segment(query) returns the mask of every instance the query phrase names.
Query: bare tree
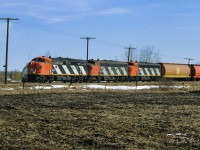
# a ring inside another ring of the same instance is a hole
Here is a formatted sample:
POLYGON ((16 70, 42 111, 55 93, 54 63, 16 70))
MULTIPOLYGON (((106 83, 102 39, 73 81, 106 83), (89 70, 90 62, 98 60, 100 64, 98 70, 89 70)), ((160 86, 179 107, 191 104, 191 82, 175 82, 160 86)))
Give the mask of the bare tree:
MULTIPOLYGON (((131 60, 141 62, 143 62, 156 63, 160 62, 161 58, 160 59, 160 54, 158 50, 156 51, 154 47, 155 46, 145 46, 147 47, 143 47, 142 49, 136 49, 133 51, 131 51, 130 55, 131 60)), ((127 60, 128 56, 128 51, 129 50, 125 51, 125 60, 127 60)))
POLYGON ((138 57, 138 61, 143 62, 156 63, 160 61, 160 54, 158 50, 156 52, 154 46, 147 46, 143 48, 142 48, 139 53, 138 57))

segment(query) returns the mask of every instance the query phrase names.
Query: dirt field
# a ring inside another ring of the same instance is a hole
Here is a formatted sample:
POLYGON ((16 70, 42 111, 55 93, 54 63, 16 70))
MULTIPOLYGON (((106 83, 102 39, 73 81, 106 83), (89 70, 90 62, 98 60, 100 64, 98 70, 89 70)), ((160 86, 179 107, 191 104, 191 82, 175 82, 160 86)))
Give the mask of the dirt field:
POLYGON ((33 91, 27 90, 22 90, 0 93, 0 149, 103 149, 167 149, 200 149, 200 91, 196 90, 187 91, 183 90, 172 91, 156 90, 129 91, 81 90, 72 90, 61 89, 57 90, 37 90, 33 91))

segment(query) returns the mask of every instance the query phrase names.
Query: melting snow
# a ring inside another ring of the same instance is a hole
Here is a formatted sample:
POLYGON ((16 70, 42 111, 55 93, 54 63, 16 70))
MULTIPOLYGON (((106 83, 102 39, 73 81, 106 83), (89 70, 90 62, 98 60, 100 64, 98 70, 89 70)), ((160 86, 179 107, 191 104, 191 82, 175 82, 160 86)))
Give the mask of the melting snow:
POLYGON ((136 86, 138 87, 134 86, 112 86, 100 85, 96 85, 90 84, 92 85, 83 85, 82 88, 89 89, 105 89, 120 90, 133 90, 148 89, 155 88, 159 88, 159 86, 152 86, 154 85, 150 86, 147 85, 143 86, 136 86))
POLYGON ((0 90, 6 91, 15 90, 13 88, 0 88, 0 90))
MULTIPOLYGON (((101 85, 97 85, 91 84, 89 85, 83 85, 82 88, 89 89, 105 89, 120 90, 139 90, 146 89, 161 88, 158 86, 152 85, 136 86, 113 86, 101 85)), ((169 87, 165 87, 167 88, 188 88, 188 86, 171 86, 169 87)), ((163 88, 164 88, 164 87, 160 87, 163 88)))
MULTIPOLYGON (((30 87, 30 89, 34 89, 38 90, 43 89, 53 89, 62 88, 66 88, 70 86, 62 85, 51 85, 49 86, 38 86, 30 87)), ((71 86, 70 88, 72 88, 71 86)))
MULTIPOLYGON (((79 87, 83 90, 92 89, 98 89, 115 90, 137 90, 159 88, 166 88, 162 86, 161 87, 153 85, 136 86, 118 86, 102 85, 93 84, 89 84, 87 85, 83 85, 79 87)), ((71 89, 75 89, 75 86, 70 86, 70 87, 67 85, 46 85, 44 86, 33 86, 28 88, 31 89, 38 90, 49 89, 53 89, 66 88, 70 90, 71 89)), ((165 87, 168 88, 187 88, 190 86, 171 86, 169 87, 165 87)), ((14 90, 14 88, 0 88, 0 90, 14 90)))

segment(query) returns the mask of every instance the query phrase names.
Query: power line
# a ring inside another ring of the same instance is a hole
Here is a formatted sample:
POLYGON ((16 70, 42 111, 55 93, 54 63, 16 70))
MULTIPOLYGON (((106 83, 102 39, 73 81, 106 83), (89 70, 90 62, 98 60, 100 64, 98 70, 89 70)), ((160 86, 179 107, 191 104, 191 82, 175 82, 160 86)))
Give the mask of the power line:
POLYGON ((96 40, 97 42, 102 44, 111 46, 115 47, 124 48, 124 46, 122 45, 109 42, 100 40, 96 40))
MULTIPOLYGON (((51 33, 60 35, 65 36, 69 36, 75 38, 79 38, 80 36, 76 34, 71 33, 66 31, 54 29, 50 29, 47 27, 38 27, 40 26, 35 27, 35 26, 22 23, 19 23, 15 22, 15 24, 22 25, 22 26, 36 30, 39 30, 51 33)), ((98 43, 111 46, 116 47, 123 48, 125 47, 119 44, 108 42, 109 41, 96 40, 96 43, 98 43)), ((172 58, 179 59, 185 59, 182 57, 178 57, 165 55, 161 55, 159 56, 172 58)), ((130 56, 131 57, 129 53, 128 60, 130 60, 130 56)), ((127 46, 126 49, 128 49, 127 46)), ((130 52, 131 54, 131 49, 130 52)))
POLYGON ((179 59, 185 59, 182 57, 178 57, 166 55, 161 55, 159 56, 172 58, 179 59))
POLYGON ((20 20, 17 18, 11 18, 7 17, 9 18, 0 18, 0 20, 6 20, 7 22, 7 29, 6 44, 6 52, 5 63, 4 68, 5 66, 5 81, 4 82, 6 86, 7 82, 7 75, 8 61, 8 46, 9 32, 9 22, 12 20, 20 20))
POLYGON ((190 64, 190 61, 195 59, 189 58, 183 58, 187 60, 188 60, 188 64, 190 64))
POLYGON ((53 29, 49 29, 46 27, 40 27, 38 26, 37 28, 31 25, 29 25, 21 23, 16 23, 14 24, 22 25, 22 26, 36 30, 44 31, 47 32, 56 34, 64 36, 69 36, 74 38, 78 38, 81 36, 72 33, 61 30, 53 29))
MULTIPOLYGON (((60 35, 65 36, 69 36, 75 38, 80 38, 80 35, 75 34, 61 30, 54 29, 50 29, 46 27, 38 27, 40 26, 34 27, 34 26, 22 23, 16 23, 16 22, 14 23, 25 27, 30 28, 34 30, 38 30, 47 32, 60 35)), ((109 42, 108 41, 96 40, 96 43, 98 43, 111 46, 116 47, 123 48, 123 46, 121 45, 109 42)))

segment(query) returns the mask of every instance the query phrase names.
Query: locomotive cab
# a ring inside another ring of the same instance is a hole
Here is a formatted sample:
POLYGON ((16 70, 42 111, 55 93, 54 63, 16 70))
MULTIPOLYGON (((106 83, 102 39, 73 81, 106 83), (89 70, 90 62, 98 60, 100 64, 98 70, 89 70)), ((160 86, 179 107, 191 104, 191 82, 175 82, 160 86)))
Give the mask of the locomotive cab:
POLYGON ((138 81, 139 79, 137 75, 138 75, 139 66, 138 62, 135 62, 132 61, 128 62, 128 72, 129 78, 128 76, 129 80, 130 81, 138 81))
POLYGON ((88 74, 94 76, 98 76, 100 71, 100 65, 98 61, 90 60, 88 62, 88 74))
POLYGON ((31 80, 35 79, 39 81, 44 82, 50 79, 49 78, 49 77, 52 73, 52 60, 51 58, 43 57, 37 57, 33 59, 32 60, 32 61, 28 63, 27 68, 28 76, 29 80, 31 80))
POLYGON ((129 76, 133 77, 131 76, 137 76, 138 69, 139 67, 137 66, 139 66, 137 62, 136 62, 130 61, 132 62, 128 62, 128 72, 129 76))

